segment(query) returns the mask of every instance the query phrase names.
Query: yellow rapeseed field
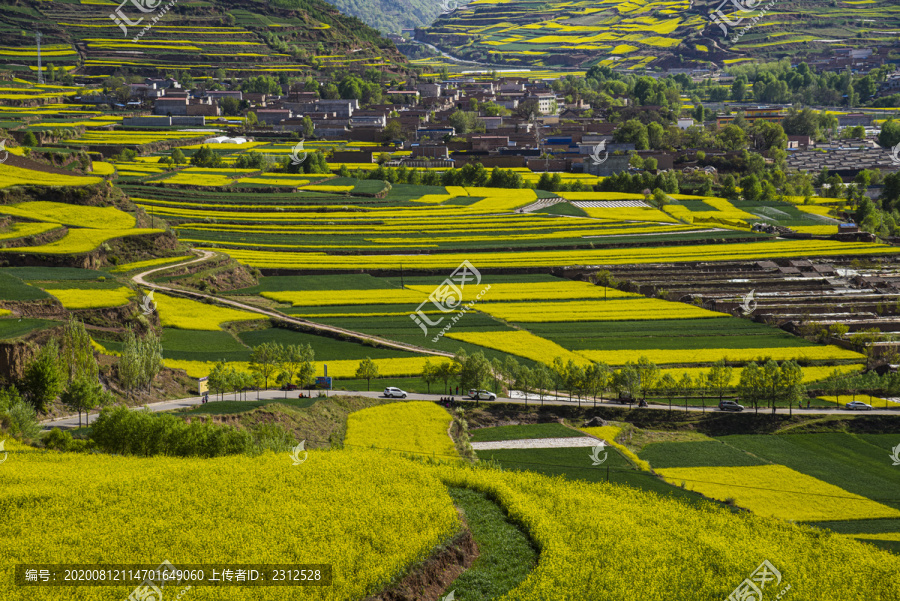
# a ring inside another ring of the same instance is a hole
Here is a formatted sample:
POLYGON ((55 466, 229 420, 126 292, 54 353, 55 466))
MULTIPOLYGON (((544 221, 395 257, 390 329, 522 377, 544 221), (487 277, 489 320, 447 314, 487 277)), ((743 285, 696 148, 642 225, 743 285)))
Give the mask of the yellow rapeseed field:
POLYGON ((135 218, 131 215, 113 207, 101 207, 85 206, 45 201, 34 201, 10 205, 0 205, 0 213, 6 214, 54 223, 60 223, 70 226, 99 229, 107 229, 120 230, 135 227, 135 218))
POLYGON ((758 515, 796 521, 814 521, 889 518, 900 518, 899 510, 847 491, 828 483, 781 465, 762 465, 758 466, 669 468, 656 470, 670 483, 679 485, 684 482, 686 488, 719 500, 734 498, 737 506, 749 509, 758 515))
POLYGON ((135 293, 128 287, 120 287, 113 289, 44 289, 47 293, 57 298, 66 309, 79 309, 113 307, 129 304, 135 293))
POLYGON ((429 455, 439 459, 454 459, 458 457, 455 447, 448 433, 451 417, 445 409, 431 402, 419 401, 393 403, 369 408, 349 414, 347 425, 347 432, 344 443, 346 448, 373 448, 429 455))
MULTIPOLYGON (((21 589, 11 585, 13 565, 24 562, 71 563, 233 563, 331 563, 335 577, 333 587, 302 589, 304 600, 359 600, 374 594, 456 532, 460 524, 444 486, 468 487, 486 494, 527 531, 541 552, 537 567, 503 599, 510 601, 613 599, 636 601, 723 599, 766 558, 776 566, 791 586, 791 598, 836 601, 859 599, 891 601, 900 597, 900 557, 847 537, 708 505, 700 506, 622 486, 562 480, 533 473, 469 467, 457 464, 432 465, 376 450, 310 451, 306 461, 295 467, 287 454, 209 459, 142 458, 35 451, 8 440, 9 459, 1 466, 8 482, 0 491, 0 501, 6 513, 0 524, 0 597, 16 601, 77 598, 84 601, 126 598, 134 586, 69 589, 21 589), (609 569, 610 557, 616 557, 616 569, 609 569)), ((294 587, 246 588, 195 587, 187 594, 200 601, 294 601, 299 593, 294 587)))
POLYGON ((423 302, 434 288, 433 286, 425 293, 402 289, 345 290, 315 291, 263 291, 261 296, 285 303, 290 303, 294 306, 363 305, 410 303, 413 310, 417 304, 423 302))
POLYGON ((724 314, 685 304, 649 298, 624 299, 559 302, 547 302, 489 303, 477 305, 479 310, 495 317, 514 322, 558 322, 682 319, 720 317, 724 314))
MULTIPOLYGON (((606 288, 588 283, 561 279, 557 282, 503 283, 492 283, 490 290, 480 298, 478 302, 489 302, 531 300, 601 299, 606 298, 616 298, 641 297, 634 293, 624 292, 614 288, 606 288)), ((477 286, 467 286, 462 290, 464 301, 473 300, 480 292, 482 288, 477 286)), ((434 286, 420 285, 407 285, 408 289, 419 291, 427 295, 434 291, 434 286)))
POLYGON ((566 364, 570 359, 579 365, 586 365, 590 363, 584 356, 574 353, 551 341, 533 334, 525 330, 482 332, 455 332, 451 330, 446 333, 445 337, 470 343, 541 362, 549 365, 555 357, 560 357, 566 364))
POLYGON ((789 360, 814 361, 853 360, 860 361, 865 359, 861 354, 834 346, 805 346, 803 347, 698 349, 654 349, 606 351, 596 350, 582 350, 574 351, 596 362, 604 362, 611 365, 622 365, 629 361, 637 361, 642 355, 658 364, 713 363, 722 359, 733 361, 753 361, 761 359, 771 359, 777 361, 789 360))
POLYGON ((162 326, 190 330, 199 330, 214 331, 220 329, 220 324, 227 322, 266 319, 266 317, 258 314, 204 303, 198 301, 160 294, 155 294, 154 299, 162 326))
MULTIPOLYGON (((38 451, 8 440, 9 459, 3 464, 0 504, 5 510, 0 526, 0 598, 18 601, 76 599, 87 601, 127 598, 140 582, 128 586, 68 588, 23 588, 12 585, 14 565, 22 562, 134 564, 170 562, 175 565, 224 563, 263 564, 332 564, 334 581, 331 587, 193 587, 183 599, 245 601, 293 601, 299 597, 316 600, 361 599, 378 592, 409 567, 425 559, 434 547, 452 537, 461 526, 452 502, 435 472, 410 462, 398 463, 394 456, 368 451, 309 451, 305 462, 296 466, 287 452, 253 458, 238 456, 196 461, 168 457, 140 458, 38 451)), ((178 593, 165 587, 165 599, 178 593)))

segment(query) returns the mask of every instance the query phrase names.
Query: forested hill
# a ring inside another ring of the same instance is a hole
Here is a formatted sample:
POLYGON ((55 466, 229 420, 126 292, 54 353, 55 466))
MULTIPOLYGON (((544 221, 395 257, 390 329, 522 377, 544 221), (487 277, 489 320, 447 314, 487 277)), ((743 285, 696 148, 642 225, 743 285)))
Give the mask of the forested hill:
POLYGON ((385 33, 400 33, 401 29, 406 28, 425 27, 431 24, 439 15, 442 10, 441 0, 328 0, 346 14, 355 16, 371 26, 385 33))
POLYGON ((175 69, 210 72, 221 68, 230 76, 256 75, 263 71, 272 74, 287 72, 292 74, 313 67, 344 69, 356 66, 387 68, 405 64, 405 58, 376 30, 321 0, 180 0, 167 9, 170 2, 147 0, 144 5, 156 7, 142 14, 131 2, 121 5, 59 1, 21 0, 0 6, 0 68, 19 76, 36 70, 37 58, 35 30, 42 33, 42 61, 45 68, 52 64, 59 73, 77 69, 79 74, 101 76, 127 69, 132 73, 151 74, 175 69), (110 15, 119 17, 117 25, 110 15))

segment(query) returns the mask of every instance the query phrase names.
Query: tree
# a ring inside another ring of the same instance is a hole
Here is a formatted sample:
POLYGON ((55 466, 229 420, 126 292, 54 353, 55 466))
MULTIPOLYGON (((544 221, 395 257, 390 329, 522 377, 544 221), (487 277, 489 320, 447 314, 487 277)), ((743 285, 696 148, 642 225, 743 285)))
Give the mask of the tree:
POLYGON ((645 356, 641 356, 635 366, 638 372, 640 380, 640 387, 643 392, 642 401, 645 397, 646 391, 652 389, 660 375, 660 371, 659 367, 645 356))
POLYGON ((709 387, 714 393, 718 395, 721 404, 725 392, 729 389, 732 378, 733 368, 726 365, 725 358, 715 363, 708 373, 708 381, 709 387))
POLYGON ((541 405, 543 404, 544 391, 553 383, 553 377, 550 370, 544 363, 540 363, 533 369, 533 378, 532 383, 534 387, 540 395, 541 405))
POLYGON ((627 392, 632 400, 638 397, 642 391, 642 384, 640 372, 633 362, 626 362, 626 364, 615 373, 614 382, 614 386, 619 390, 627 392))
POLYGON ((516 372, 515 377, 515 386, 523 392, 525 399, 526 406, 527 404, 529 388, 533 385, 534 377, 532 369, 527 366, 520 366, 516 372))
POLYGON ((881 130, 877 137, 878 144, 883 148, 892 148, 898 144, 900 144, 900 121, 890 118, 882 124, 881 130))
POLYGON ((752 362, 745 366, 741 373, 739 384, 739 389, 742 399, 746 402, 751 402, 758 414, 758 401, 763 395, 764 377, 762 369, 757 362, 752 362))
POLYGON ((439 377, 437 365, 431 363, 430 360, 426 360, 423 366, 422 375, 422 379, 426 382, 428 393, 430 395, 430 384, 438 381, 439 377))
MULTIPOLYGON (((684 372, 677 384, 677 387, 684 396, 685 402, 685 410, 688 411, 688 397, 694 385, 694 383, 689 373, 684 372)), ((705 402, 702 410, 705 412, 705 402)))
POLYGON ((149 392, 153 380, 162 369, 163 365, 163 349, 161 339, 154 330, 149 330, 142 339, 140 339, 138 348, 140 355, 140 359, 139 363, 140 369, 141 384, 146 383, 149 392))
POLYGON ((575 391, 578 397, 578 404, 580 408, 581 397, 585 386, 585 370, 583 366, 575 363, 574 359, 570 359, 567 364, 566 369, 566 385, 570 392, 570 400, 571 398, 571 392, 575 391))
POLYGON ((53 401, 62 390, 64 376, 60 370, 59 346, 56 339, 52 339, 40 349, 36 355, 25 367, 23 381, 23 390, 28 401, 37 413, 43 414, 47 412, 47 404, 53 401))
POLYGON ((739 127, 733 124, 728 124, 720 131, 716 137, 716 143, 718 147, 724 150, 729 150, 734 151, 741 150, 747 147, 747 138, 745 132, 739 127))
POLYGON ((378 377, 379 373, 377 365, 367 356, 365 359, 361 360, 354 376, 358 379, 363 379, 367 380, 367 390, 370 390, 370 380, 378 377))
POLYGON ((611 377, 611 371, 607 363, 592 363, 585 371, 586 391, 593 396, 595 408, 596 406, 596 399, 599 392, 602 403, 602 396, 603 392, 609 385, 611 377))
POLYGON ((180 148, 176 148, 171 152, 171 157, 174 164, 178 165, 187 164, 187 159, 183 153, 180 148))
POLYGON ((269 379, 275 377, 280 360, 284 350, 280 344, 272 342, 265 342, 253 348, 250 358, 249 369, 253 372, 258 374, 262 378, 265 389, 268 389, 268 383, 269 379))
POLYGON ((27 130, 23 138, 23 146, 31 147, 35 147, 39 144, 33 132, 27 130))
POLYGON ((774 413, 775 409, 775 403, 779 396, 779 391, 781 384, 781 371, 776 361, 770 359, 763 364, 762 368, 761 388, 774 413))
POLYGON ((77 411, 79 415, 79 428, 81 424, 81 416, 82 412, 88 413, 97 407, 111 404, 114 399, 111 393, 103 389, 99 381, 91 380, 85 376, 80 375, 69 382, 66 390, 62 392, 60 399, 63 405, 71 411, 77 411))
POLYGON ((282 347, 282 351, 278 359, 278 372, 277 381, 286 386, 293 384, 296 378, 300 386, 305 386, 311 376, 314 372, 314 352, 309 344, 299 344, 297 345, 289 345, 282 347))
POLYGON ((456 363, 444 361, 437 368, 437 372, 438 378, 444 382, 445 386, 445 394, 447 394, 448 385, 450 380, 457 375, 456 363))
POLYGON ((566 366, 563 362, 561 357, 557 356, 553 360, 550 367, 555 391, 555 396, 558 397, 559 387, 564 386, 567 380, 566 370, 566 366))
POLYGON ((656 387, 657 391, 669 400, 669 409, 671 412, 672 408, 673 398, 677 391, 677 383, 673 376, 669 373, 666 373, 659 381, 656 387))
POLYGON ((792 414, 792 407, 794 402, 798 402, 802 399, 804 390, 803 385, 803 376, 802 369, 796 361, 789 360, 782 362, 780 369, 780 377, 779 381, 781 388, 781 393, 782 397, 788 404, 790 414, 792 414))
POLYGON ((457 366, 457 372, 459 376, 459 385, 461 389, 481 389, 483 385, 491 376, 491 365, 484 355, 481 351, 468 355, 463 349, 459 349, 453 359, 457 366))
POLYGON ((83 322, 76 319, 70 314, 68 319, 63 329, 61 359, 63 367, 66 371, 67 381, 70 382, 77 378, 82 377, 89 381, 97 380, 99 376, 99 366, 94 356, 94 352, 90 335, 86 331, 83 322))

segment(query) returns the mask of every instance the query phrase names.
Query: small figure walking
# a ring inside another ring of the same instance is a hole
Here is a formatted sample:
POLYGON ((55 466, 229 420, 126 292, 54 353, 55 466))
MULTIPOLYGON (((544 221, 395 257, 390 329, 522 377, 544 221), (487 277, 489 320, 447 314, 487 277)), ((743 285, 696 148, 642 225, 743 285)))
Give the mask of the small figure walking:
POLYGON ((810 407, 810 401, 808 398, 807 403, 807 407, 805 408, 809 409, 810 407))
POLYGON ((459 392, 459 386, 456 386, 456 393, 458 396, 459 392))

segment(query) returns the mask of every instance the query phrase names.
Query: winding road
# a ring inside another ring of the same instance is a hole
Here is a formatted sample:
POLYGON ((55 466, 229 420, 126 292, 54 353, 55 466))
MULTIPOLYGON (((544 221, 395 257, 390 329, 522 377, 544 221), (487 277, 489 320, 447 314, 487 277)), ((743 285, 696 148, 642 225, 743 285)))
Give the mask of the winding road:
POLYGON ((339 334, 361 342, 375 343, 381 346, 417 353, 452 358, 454 354, 444 351, 440 351, 398 342, 367 334, 343 328, 318 323, 292 317, 276 311, 262 308, 221 297, 189 290, 165 286, 148 281, 147 277, 155 273, 175 268, 184 267, 208 260, 217 255, 213 251, 195 250, 191 252, 199 253, 199 257, 190 261, 163 266, 139 273, 132 277, 132 281, 140 286, 156 291, 165 292, 196 299, 260 314, 274 320, 303 327, 305 329, 334 334, 339 334))

